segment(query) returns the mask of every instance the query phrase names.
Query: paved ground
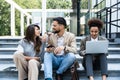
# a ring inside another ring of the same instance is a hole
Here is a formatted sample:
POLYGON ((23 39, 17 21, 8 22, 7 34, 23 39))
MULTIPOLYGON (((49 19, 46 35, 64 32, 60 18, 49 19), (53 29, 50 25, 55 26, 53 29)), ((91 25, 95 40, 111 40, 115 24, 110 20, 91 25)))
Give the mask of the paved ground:
MULTIPOLYGON (((108 77, 107 80, 120 80, 120 77, 116 78, 117 77, 108 77)), ((19 80, 16 78, 0 78, 0 80, 19 80)), ((95 80, 102 80, 101 77, 95 77, 95 80)), ((88 79, 84 77, 85 78, 81 78, 78 80, 88 80, 88 79)), ((43 79, 38 79, 41 80, 45 80, 43 79)))

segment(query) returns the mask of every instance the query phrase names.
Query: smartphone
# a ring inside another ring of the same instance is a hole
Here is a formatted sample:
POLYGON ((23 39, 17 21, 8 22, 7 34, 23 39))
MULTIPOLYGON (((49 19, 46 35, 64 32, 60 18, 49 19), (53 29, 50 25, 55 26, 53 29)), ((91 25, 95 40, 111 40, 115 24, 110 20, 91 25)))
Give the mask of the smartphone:
POLYGON ((48 45, 47 48, 55 47, 53 45, 48 45))

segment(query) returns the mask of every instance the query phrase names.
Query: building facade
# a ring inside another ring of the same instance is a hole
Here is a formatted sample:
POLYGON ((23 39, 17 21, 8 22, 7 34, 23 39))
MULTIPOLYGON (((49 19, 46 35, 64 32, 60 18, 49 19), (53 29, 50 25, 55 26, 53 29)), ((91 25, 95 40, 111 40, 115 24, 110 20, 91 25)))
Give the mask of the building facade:
POLYGON ((104 27, 103 31, 100 31, 103 33, 100 33, 104 35, 109 39, 120 38, 120 14, 119 16, 120 10, 120 0, 91 0, 91 5, 90 14, 90 18, 95 17, 96 17, 104 21, 105 24, 104 27))

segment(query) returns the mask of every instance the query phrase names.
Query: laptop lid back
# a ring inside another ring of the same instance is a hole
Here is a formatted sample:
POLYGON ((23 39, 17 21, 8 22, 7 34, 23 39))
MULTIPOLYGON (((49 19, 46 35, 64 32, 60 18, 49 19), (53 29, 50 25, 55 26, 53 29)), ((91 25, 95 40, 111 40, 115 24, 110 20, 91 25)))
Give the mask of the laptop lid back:
POLYGON ((105 41, 87 41, 86 44, 86 54, 95 54, 104 53, 108 53, 108 41, 107 40, 105 41))

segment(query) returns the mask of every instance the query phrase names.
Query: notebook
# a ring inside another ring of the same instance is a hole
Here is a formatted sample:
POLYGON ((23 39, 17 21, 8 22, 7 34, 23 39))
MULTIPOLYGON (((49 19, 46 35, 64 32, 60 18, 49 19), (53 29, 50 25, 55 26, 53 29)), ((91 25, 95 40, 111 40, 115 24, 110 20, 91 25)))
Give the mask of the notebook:
POLYGON ((104 53, 108 53, 108 41, 106 40, 102 41, 87 41, 86 44, 86 54, 97 54, 104 53))

